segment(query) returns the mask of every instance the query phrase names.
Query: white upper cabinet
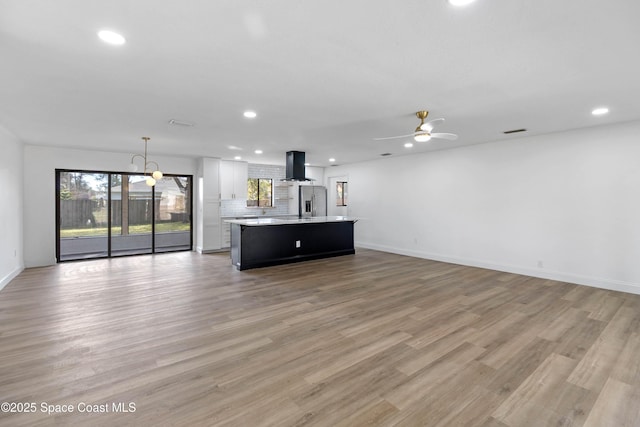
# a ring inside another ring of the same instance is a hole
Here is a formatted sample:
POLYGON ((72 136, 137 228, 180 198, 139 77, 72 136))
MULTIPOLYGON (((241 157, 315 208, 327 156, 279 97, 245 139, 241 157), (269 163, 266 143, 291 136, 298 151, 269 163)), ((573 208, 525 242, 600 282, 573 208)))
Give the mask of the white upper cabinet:
POLYGON ((248 162, 247 162, 221 160, 220 165, 220 192, 222 200, 237 199, 247 199, 248 162))

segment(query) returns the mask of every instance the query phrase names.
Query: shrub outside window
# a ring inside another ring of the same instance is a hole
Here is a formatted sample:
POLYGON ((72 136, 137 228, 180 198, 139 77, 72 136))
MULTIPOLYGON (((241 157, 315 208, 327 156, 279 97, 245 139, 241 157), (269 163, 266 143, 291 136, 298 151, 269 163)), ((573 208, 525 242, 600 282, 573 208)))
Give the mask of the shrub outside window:
POLYGON ((273 180, 266 178, 249 178, 248 180, 247 207, 273 207, 273 180))

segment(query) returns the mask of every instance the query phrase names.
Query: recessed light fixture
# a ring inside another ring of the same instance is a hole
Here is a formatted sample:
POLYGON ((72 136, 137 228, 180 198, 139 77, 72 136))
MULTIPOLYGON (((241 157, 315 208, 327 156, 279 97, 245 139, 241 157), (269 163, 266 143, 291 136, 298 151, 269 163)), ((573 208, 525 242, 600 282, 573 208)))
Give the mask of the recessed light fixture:
POLYGON ((310 163, 304 163, 304 166, 310 166, 310 163))
POLYGON ((458 6, 463 6, 467 5, 471 3, 476 0, 448 0, 448 1, 451 5, 458 6))
POLYGON ((236 156, 235 155, 234 160, 241 160, 242 157, 240 156, 236 156))
POLYGON ((108 30, 100 30, 97 34, 100 39, 106 43, 114 45, 122 45, 127 41, 121 34, 108 30))
POLYGON ((254 111, 252 111, 248 110, 249 111, 245 111, 243 114, 245 118, 251 118, 249 119, 255 118, 257 117, 257 113, 254 111))
POLYGON ((334 162, 337 160, 334 158, 329 158, 329 162, 334 162))
POLYGON ((413 147, 413 143, 409 142, 408 142, 404 144, 404 147, 409 148, 413 147))
POLYGON ((253 152, 256 154, 262 154, 263 152, 262 150, 258 149, 253 152))
POLYGON ((606 107, 600 107, 593 110, 592 111, 592 115, 598 116, 607 114, 609 111, 610 110, 606 107))

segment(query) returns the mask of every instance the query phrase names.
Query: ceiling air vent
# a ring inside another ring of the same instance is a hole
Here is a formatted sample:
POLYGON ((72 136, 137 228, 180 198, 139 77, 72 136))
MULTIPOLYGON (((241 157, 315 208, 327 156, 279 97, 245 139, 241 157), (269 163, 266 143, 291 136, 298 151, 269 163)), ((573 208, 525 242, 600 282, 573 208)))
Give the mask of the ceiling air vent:
POLYGON ((521 129, 517 129, 505 131, 502 133, 506 134, 509 134, 522 132, 526 132, 528 130, 523 128, 521 129))
POLYGON ((391 153, 387 153, 389 152, 380 154, 380 156, 384 156, 383 157, 387 156, 391 156, 393 154, 391 153))
POLYGON ((168 122, 169 124, 177 126, 188 127, 193 127, 194 125, 194 123, 189 122, 181 120, 174 119, 170 119, 168 122))

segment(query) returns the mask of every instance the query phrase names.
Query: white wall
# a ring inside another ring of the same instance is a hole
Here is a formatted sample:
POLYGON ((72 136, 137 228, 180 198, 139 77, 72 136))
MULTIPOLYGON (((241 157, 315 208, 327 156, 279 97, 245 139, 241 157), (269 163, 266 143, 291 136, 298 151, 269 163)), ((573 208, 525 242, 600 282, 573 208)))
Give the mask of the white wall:
POLYGON ((356 245, 391 252, 631 292, 640 294, 640 154, 640 122, 627 123, 490 143, 455 149, 390 158, 330 168, 331 175, 349 175, 349 215, 362 218, 356 226, 356 245))
POLYGON ((2 201, 0 211, 0 290, 24 269, 23 252, 23 147, 21 142, 14 136, 0 126, 0 187, 2 191, 2 201))
MULTIPOLYGON (((131 154, 66 149, 24 145, 24 263, 26 267, 42 266, 55 264, 55 169, 69 169, 126 172, 131 158, 131 154)), ((150 159, 159 163, 161 170, 166 173, 196 175, 196 160, 191 158, 158 156, 149 153, 150 159)))

